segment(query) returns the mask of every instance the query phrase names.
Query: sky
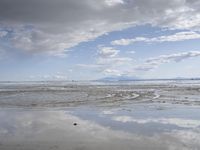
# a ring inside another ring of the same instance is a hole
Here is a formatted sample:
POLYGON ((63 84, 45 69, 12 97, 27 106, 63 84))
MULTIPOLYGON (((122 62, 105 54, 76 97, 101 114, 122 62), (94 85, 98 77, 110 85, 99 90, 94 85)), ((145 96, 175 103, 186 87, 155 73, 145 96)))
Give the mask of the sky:
POLYGON ((93 80, 106 77, 119 76, 137 77, 143 79, 153 78, 200 77, 200 0, 97 0, 14 0, 0 0, 0 81, 22 81, 53 80, 93 80))

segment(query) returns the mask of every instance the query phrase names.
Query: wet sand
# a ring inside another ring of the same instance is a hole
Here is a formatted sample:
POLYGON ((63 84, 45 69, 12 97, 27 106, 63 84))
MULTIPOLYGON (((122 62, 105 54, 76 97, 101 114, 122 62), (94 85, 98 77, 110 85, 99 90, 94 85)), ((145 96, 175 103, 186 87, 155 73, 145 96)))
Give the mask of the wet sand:
POLYGON ((140 150, 166 150, 177 150, 181 149, 192 150, 200 149, 200 94, 200 82, 194 81, 189 82, 187 81, 170 81, 166 82, 157 82, 109 83, 65 83, 61 82, 17 83, 0 83, 0 150, 9 150, 13 149, 18 150, 97 150, 131 150, 135 149, 140 150))

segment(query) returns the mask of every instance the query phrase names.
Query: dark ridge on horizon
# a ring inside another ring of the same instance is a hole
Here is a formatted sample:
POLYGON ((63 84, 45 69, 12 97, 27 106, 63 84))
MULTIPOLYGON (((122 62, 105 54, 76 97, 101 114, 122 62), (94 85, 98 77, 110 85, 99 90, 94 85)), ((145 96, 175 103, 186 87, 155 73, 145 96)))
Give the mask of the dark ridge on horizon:
POLYGON ((102 82, 110 81, 114 82, 121 81, 161 81, 165 80, 163 81, 172 80, 200 80, 200 77, 196 77, 190 78, 183 77, 169 78, 152 78, 146 79, 148 78, 144 79, 146 78, 131 77, 123 77, 125 76, 121 77, 120 76, 118 77, 107 77, 96 80, 93 81, 104 81, 102 82))

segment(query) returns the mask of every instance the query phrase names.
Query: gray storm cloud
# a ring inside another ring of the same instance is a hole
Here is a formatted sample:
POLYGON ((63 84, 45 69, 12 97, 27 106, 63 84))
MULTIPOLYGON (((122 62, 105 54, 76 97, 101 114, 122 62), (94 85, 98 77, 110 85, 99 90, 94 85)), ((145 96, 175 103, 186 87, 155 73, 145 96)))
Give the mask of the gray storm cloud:
POLYGON ((134 26, 148 23, 156 26, 182 29, 199 30, 200 18, 200 11, 199 9, 200 3, 196 1, 178 0, 122 0, 80 0, 82 1, 74 0, 27 0, 0 0, 0 31, 9 31, 8 40, 13 47, 19 50, 32 53, 39 52, 44 52, 52 55, 65 56, 68 50, 82 42, 92 40, 109 32, 115 31, 134 26))

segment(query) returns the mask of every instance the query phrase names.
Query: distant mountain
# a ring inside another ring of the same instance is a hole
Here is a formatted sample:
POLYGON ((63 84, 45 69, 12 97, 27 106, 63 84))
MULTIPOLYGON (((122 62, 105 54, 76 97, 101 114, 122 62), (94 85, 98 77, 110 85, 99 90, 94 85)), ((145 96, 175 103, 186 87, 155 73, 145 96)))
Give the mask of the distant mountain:
POLYGON ((140 79, 136 77, 124 76, 110 76, 112 77, 107 77, 97 80, 100 81, 131 81, 138 80, 140 79))
POLYGON ((192 78, 181 77, 171 78, 162 78, 156 79, 158 78, 153 79, 155 78, 149 79, 142 79, 137 77, 123 76, 112 76, 108 77, 102 78, 96 81, 108 81, 112 82, 119 81, 155 81, 159 80, 157 81, 162 80, 200 80, 200 78, 197 77, 195 78, 196 77, 192 78))
POLYGON ((180 80, 184 80, 187 79, 185 80, 190 79, 192 78, 180 77, 175 77, 177 78, 173 78, 171 79, 180 80))

